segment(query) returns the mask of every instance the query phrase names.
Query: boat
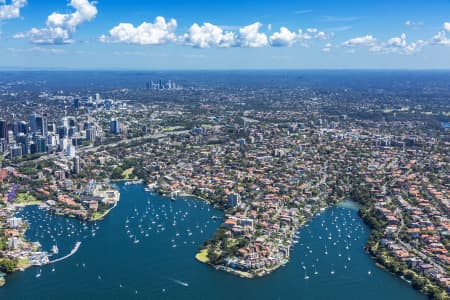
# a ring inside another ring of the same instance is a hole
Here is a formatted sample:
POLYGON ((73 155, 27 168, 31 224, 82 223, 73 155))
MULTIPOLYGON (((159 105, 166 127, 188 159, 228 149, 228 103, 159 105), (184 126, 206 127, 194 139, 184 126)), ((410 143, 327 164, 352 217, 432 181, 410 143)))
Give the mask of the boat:
POLYGON ((52 250, 53 254, 58 254, 59 252, 59 250, 56 244, 54 246, 53 244, 52 250))
POLYGON ((135 238, 134 242, 132 243, 137 244, 139 243, 139 240, 135 238))

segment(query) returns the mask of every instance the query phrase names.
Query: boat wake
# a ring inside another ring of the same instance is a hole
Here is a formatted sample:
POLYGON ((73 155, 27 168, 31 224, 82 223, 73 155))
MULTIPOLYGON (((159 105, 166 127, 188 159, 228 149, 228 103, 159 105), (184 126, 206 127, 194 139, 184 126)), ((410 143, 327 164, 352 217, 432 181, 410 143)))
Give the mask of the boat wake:
POLYGON ((188 287, 189 285, 189 283, 178 280, 177 279, 169 278, 169 280, 173 281, 173 282, 185 287, 188 287))

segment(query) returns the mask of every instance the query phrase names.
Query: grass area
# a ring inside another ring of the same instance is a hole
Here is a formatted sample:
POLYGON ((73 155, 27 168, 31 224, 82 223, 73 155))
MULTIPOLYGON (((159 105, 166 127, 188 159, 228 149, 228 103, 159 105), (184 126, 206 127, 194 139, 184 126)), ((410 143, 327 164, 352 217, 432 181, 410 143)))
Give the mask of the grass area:
POLYGON ((122 176, 125 179, 129 179, 129 177, 132 173, 134 170, 134 168, 130 168, 128 169, 123 171, 122 176))
POLYGON ((17 196, 14 202, 17 204, 25 204, 29 205, 40 204, 41 202, 39 201, 33 196, 28 192, 26 193, 21 193, 17 194, 17 196))
POLYGON ((167 126, 169 127, 163 127, 162 130, 164 132, 171 132, 182 129, 184 128, 180 126, 171 126, 173 127, 167 126))
POLYGON ((97 221, 103 219, 111 210, 112 209, 108 209, 108 210, 102 213, 96 212, 91 215, 90 221, 97 221))
POLYGON ((233 247, 239 243, 239 241, 233 238, 228 238, 230 239, 226 239, 226 244, 228 248, 229 248, 233 247))
POLYGON ((205 247, 205 249, 200 250, 200 252, 196 254, 195 258, 199 261, 203 263, 208 263, 209 261, 208 255, 208 251, 205 247))
POLYGON ((22 268, 26 268, 30 266, 29 259, 27 258, 21 258, 23 259, 19 259, 17 263, 17 268, 22 269, 22 268))

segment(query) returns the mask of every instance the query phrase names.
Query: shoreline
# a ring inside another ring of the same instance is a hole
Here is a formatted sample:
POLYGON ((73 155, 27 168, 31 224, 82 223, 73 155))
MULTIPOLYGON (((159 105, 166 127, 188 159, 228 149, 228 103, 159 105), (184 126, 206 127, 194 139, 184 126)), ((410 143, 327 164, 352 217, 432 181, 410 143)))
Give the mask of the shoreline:
MULTIPOLYGON (((116 207, 120 199, 120 192, 114 204, 114 205, 109 208, 105 211, 99 215, 95 217, 90 217, 86 219, 81 219, 75 215, 69 214, 59 211, 52 211, 46 203, 42 201, 34 201, 26 203, 17 203, 7 204, 7 207, 12 208, 14 216, 22 210, 27 207, 35 206, 44 207, 47 209, 47 212, 64 217, 77 219, 81 221, 94 222, 102 220, 116 207)), ((18 271, 23 271, 37 265, 31 264, 29 261, 29 257, 26 257, 27 263, 18 265, 14 268, 13 272, 8 274, 4 274, 4 276, 0 276, 0 287, 5 286, 7 282, 6 279, 7 276, 18 271)), ((28 225, 24 231, 20 233, 20 237, 27 243, 33 243, 26 238, 26 232, 28 229, 28 225)), ((119 190, 114 188, 117 192, 119 190)), ((39 251, 33 251, 36 252, 41 252, 39 251)))

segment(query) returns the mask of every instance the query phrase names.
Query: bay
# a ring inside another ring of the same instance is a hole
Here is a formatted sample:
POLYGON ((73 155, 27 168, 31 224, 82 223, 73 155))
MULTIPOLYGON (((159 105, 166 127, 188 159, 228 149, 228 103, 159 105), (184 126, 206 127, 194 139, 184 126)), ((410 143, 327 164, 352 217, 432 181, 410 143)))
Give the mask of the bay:
POLYGON ((7 277, 7 285, 0 289, 0 299, 314 299, 394 299, 422 300, 427 298, 410 287, 406 282, 378 267, 363 248, 370 232, 357 215, 357 206, 347 203, 327 209, 300 229, 298 241, 292 249, 290 263, 264 278, 244 279, 214 269, 195 260, 194 255, 205 240, 212 235, 222 220, 213 220, 213 216, 223 217, 223 213, 194 198, 179 198, 175 201, 146 192, 142 185, 129 186, 119 185, 121 199, 117 207, 102 221, 94 223, 85 223, 63 217, 51 215, 35 207, 28 207, 19 214, 31 223, 26 236, 33 241, 40 241, 44 250, 51 251, 52 245, 58 245, 59 252, 54 258, 61 257, 69 253, 78 241, 82 242, 78 252, 66 260, 40 268, 34 267, 22 272, 17 272, 7 277))

